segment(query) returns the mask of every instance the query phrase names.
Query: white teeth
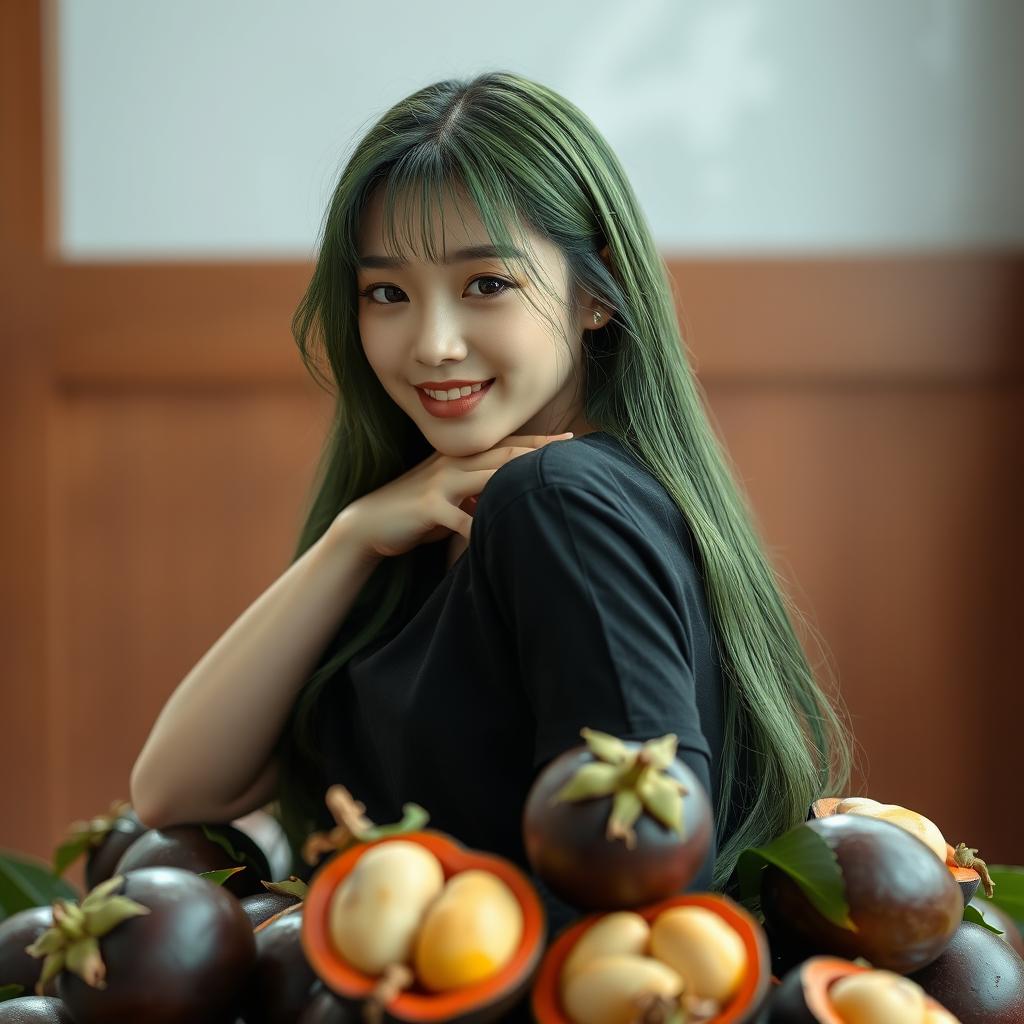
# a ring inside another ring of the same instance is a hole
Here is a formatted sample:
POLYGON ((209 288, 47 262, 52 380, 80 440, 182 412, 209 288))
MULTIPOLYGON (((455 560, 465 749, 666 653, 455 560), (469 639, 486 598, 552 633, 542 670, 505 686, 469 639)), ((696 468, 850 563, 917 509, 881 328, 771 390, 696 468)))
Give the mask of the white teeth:
POLYGON ((423 389, 429 396, 438 400, 451 400, 459 398, 478 391, 488 382, 482 382, 479 384, 458 388, 454 388, 448 391, 434 391, 425 388, 423 389))

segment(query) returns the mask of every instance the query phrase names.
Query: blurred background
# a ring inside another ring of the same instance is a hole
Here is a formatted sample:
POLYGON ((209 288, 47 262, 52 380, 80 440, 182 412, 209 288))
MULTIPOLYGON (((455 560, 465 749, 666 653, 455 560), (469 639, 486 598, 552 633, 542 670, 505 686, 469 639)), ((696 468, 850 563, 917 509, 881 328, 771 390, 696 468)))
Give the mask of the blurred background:
POLYGON ((621 157, 672 275, 686 347, 775 566, 820 639, 804 634, 811 663, 836 673, 859 742, 857 791, 931 816, 953 844, 964 839, 991 862, 1024 864, 1024 832, 1014 795, 1024 703, 1020 665, 1024 414, 1024 133, 1022 129, 1024 6, 1016 0, 710 0, 518 2, 511 7, 406 0, 377 8, 334 0, 61 0, 6 0, 0 7, 0 518, 0 781, 0 846, 47 858, 71 820, 96 815, 127 794, 130 769, 164 700, 227 627, 290 564, 332 400, 306 376, 288 324, 311 273, 318 231, 333 185, 358 137, 389 105, 431 81, 505 68, 539 79, 583 108, 621 157))

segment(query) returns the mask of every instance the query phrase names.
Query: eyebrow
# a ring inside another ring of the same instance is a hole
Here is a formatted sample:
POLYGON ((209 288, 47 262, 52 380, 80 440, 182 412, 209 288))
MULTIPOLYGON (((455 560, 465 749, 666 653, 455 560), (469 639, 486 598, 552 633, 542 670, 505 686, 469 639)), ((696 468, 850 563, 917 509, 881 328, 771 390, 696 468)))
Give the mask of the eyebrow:
MULTIPOLYGON (((442 261, 446 265, 450 265, 456 262, 476 260, 491 258, 501 258, 526 259, 525 254, 516 248, 502 247, 496 247, 492 245, 479 245, 458 250, 442 261)), ((357 259, 357 264, 360 268, 371 269, 391 269, 408 265, 408 261, 375 255, 359 255, 357 259)))

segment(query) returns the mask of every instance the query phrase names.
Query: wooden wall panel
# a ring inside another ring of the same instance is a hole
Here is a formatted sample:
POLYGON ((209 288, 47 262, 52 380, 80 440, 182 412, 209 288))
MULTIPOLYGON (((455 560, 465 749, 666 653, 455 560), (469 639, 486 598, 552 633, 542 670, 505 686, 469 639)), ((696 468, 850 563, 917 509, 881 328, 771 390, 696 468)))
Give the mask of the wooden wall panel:
POLYGON ((1010 469, 1019 462, 1024 388, 949 387, 733 388, 724 385, 708 395, 751 502, 767 549, 798 605, 820 634, 850 711, 860 749, 860 782, 875 798, 916 807, 997 861, 1024 860, 1024 834, 998 808, 1010 795, 1010 759, 1024 710, 1015 640, 1022 607, 1015 580, 1021 564, 1018 536, 1024 517, 1024 492, 1010 469))
MULTIPOLYGON (((51 408, 50 620, 52 701, 48 718, 54 785, 49 802, 49 832, 57 836, 69 820, 96 814, 116 798, 127 799, 130 770, 162 703, 213 642, 288 565, 330 408, 313 388, 200 392, 171 388, 161 392, 100 388, 57 393, 51 408)), ((245 729, 246 707, 238 704, 238 728, 245 729)))

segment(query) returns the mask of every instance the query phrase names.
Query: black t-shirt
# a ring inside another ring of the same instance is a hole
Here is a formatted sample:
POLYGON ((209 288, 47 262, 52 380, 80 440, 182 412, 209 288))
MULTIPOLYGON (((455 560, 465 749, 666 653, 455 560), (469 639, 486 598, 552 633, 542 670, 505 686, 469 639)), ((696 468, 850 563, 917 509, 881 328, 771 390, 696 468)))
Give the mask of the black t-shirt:
MULTIPOLYGON (((548 445, 515 458, 495 472, 478 498, 468 549, 446 570, 447 541, 429 545, 410 616, 398 630, 357 655, 326 689, 317 716, 325 786, 339 781, 366 805, 368 817, 381 824, 399 820, 404 802, 418 802, 431 813, 429 827, 446 831, 467 847, 499 853, 530 872, 521 834, 522 809, 536 773, 553 757, 583 742, 579 732, 584 725, 626 739, 645 740, 673 732, 679 737, 678 756, 698 775, 715 807, 723 738, 723 684, 700 572, 700 558, 685 520, 659 481, 612 436, 600 431, 548 445)), ((538 884, 548 911, 549 940, 578 914, 538 884)), ((716 849, 713 843, 703 868, 688 889, 709 890, 716 849)))

